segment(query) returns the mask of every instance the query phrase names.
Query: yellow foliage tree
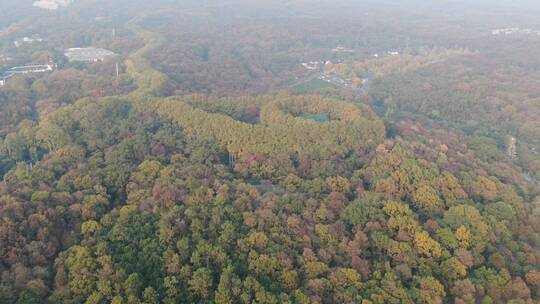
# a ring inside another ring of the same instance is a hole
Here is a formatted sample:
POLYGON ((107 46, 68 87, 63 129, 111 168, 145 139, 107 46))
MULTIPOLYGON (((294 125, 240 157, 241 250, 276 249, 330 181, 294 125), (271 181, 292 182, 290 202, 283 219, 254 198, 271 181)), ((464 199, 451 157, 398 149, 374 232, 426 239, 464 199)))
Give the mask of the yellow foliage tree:
POLYGON ((440 257, 442 253, 441 247, 439 243, 430 237, 428 233, 424 231, 420 232, 417 232, 414 237, 414 244, 417 251, 422 255, 426 257, 440 257))
POLYGON ((465 226, 461 225, 456 231, 455 236, 456 234, 456 238, 459 242, 460 243, 460 247, 464 248, 468 248, 470 244, 471 238, 472 237, 470 232, 465 226))
POLYGON ((438 210, 441 210, 442 206, 442 202, 436 190, 428 185, 421 185, 414 193, 412 199, 412 203, 418 208, 425 210, 429 212, 434 212, 438 210))

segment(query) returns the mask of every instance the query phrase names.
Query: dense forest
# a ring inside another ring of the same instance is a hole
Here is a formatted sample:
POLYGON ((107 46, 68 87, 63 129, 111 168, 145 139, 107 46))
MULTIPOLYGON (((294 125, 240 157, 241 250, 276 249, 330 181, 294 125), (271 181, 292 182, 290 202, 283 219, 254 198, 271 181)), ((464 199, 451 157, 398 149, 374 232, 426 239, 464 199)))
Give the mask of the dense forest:
POLYGON ((469 6, 466 15, 458 8, 412 2, 409 6, 386 0, 384 9, 375 0, 357 4, 346 1, 283 2, 213 1, 131 1, 80 0, 58 11, 44 12, 23 1, 8 0, 4 8, 14 13, 0 24, 0 52, 13 58, 0 64, 0 73, 15 65, 55 62, 57 69, 48 73, 11 76, 0 92, 0 304, 83 303, 87 304, 228 303, 457 303, 496 303, 531 304, 540 302, 540 114, 536 49, 540 48, 538 36, 494 36, 490 30, 516 22, 533 27, 538 11, 507 8, 515 15, 499 20, 499 8, 469 6), (101 62, 69 62, 63 55, 63 49, 89 45, 111 49, 116 55, 101 62), (48 39, 21 49, 12 41, 36 33, 48 39))

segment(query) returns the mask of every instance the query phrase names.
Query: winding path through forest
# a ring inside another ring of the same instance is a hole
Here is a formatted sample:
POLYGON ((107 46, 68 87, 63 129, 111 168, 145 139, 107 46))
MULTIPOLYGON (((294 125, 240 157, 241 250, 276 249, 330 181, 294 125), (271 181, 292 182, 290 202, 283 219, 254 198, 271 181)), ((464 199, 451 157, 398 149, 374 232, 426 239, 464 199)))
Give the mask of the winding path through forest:
POLYGON ((222 113, 211 113, 196 107, 190 101, 193 97, 165 97, 164 93, 169 84, 167 76, 153 67, 147 55, 161 47, 166 39, 160 35, 145 29, 139 24, 144 18, 159 12, 137 16, 126 25, 146 44, 142 47, 129 55, 125 62, 129 76, 137 83, 137 89, 129 94, 118 98, 129 100, 139 112, 150 111, 173 120, 190 135, 215 140, 230 153, 236 154, 249 153, 263 153, 267 155, 275 155, 288 156, 295 153, 305 153, 322 159, 336 154, 347 153, 353 149, 374 147, 384 141, 384 126, 381 120, 367 107, 331 98, 325 98, 318 96, 301 96, 279 95, 257 97, 266 101, 261 106, 260 122, 256 125, 243 122, 222 113), (328 123, 322 124, 299 117, 295 117, 294 113, 326 113, 333 119, 328 123))

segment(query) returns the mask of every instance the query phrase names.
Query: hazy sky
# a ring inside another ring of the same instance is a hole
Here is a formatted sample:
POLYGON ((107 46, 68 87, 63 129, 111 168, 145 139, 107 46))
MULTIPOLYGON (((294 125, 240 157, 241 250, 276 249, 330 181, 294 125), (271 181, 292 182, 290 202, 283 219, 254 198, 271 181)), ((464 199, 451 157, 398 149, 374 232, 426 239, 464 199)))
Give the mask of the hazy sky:
MULTIPOLYGON (((540 0, 133 0, 129 1, 123 0, 74 0, 75 4, 71 7, 60 11, 71 10, 75 7, 83 7, 88 8, 113 7, 128 11, 130 7, 144 10, 159 6, 163 4, 169 5, 173 3, 178 7, 194 8, 221 7, 228 8, 224 12, 233 14, 235 10, 242 10, 248 13, 252 12, 255 18, 260 15, 289 16, 307 14, 332 17, 339 16, 354 18, 370 13, 375 16, 385 17, 385 11, 394 10, 402 11, 405 13, 420 14, 451 14, 456 15, 473 12, 477 13, 496 14, 504 17, 504 14, 512 15, 521 14, 530 18, 523 20, 534 20, 535 15, 540 17, 540 0)), ((25 17, 30 17, 34 14, 52 14, 57 13, 40 10, 32 7, 33 0, 0 0, 0 29, 25 17)))

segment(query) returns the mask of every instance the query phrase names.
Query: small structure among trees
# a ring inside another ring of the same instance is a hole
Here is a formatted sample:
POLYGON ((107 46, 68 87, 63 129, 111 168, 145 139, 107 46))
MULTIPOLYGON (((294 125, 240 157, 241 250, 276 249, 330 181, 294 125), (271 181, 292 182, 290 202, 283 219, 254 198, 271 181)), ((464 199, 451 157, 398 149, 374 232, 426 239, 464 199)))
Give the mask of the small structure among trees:
POLYGON ((64 55, 67 57, 69 61, 95 62, 103 61, 107 58, 116 54, 111 51, 105 49, 93 47, 87 47, 85 48, 71 48, 65 51, 64 55))

